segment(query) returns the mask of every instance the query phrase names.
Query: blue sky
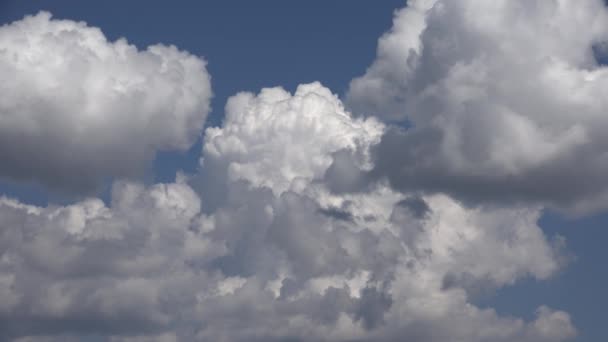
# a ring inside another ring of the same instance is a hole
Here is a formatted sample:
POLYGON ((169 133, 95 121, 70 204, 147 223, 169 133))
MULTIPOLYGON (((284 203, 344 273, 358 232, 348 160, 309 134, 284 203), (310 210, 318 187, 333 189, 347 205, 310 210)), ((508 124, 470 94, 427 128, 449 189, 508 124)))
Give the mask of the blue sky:
MULTIPOLYGON (((208 61, 207 69, 212 79, 213 97, 206 127, 222 125, 227 98, 241 91, 258 92, 260 88, 280 86, 293 93, 299 84, 319 81, 341 97, 346 98, 351 80, 363 74, 376 58, 377 39, 392 27, 393 13, 404 6, 404 1, 389 0, 379 1, 360 0, 295 2, 278 0, 256 1, 218 0, 181 2, 177 5, 164 1, 120 1, 86 2, 71 0, 43 1, 9 1, 0 2, 0 23, 7 24, 42 10, 51 12, 54 18, 84 21, 90 26, 99 27, 110 41, 123 37, 141 49, 155 43, 172 44, 208 61)), ((534 319, 534 310, 542 304, 569 313, 579 333, 576 342, 599 342, 606 334, 603 310, 608 304, 604 291, 608 286, 608 275, 602 261, 608 256, 604 244, 608 236, 605 227, 608 217, 602 210, 571 217, 550 207, 544 209, 539 224, 548 237, 559 235, 566 239, 566 255, 571 257, 568 265, 556 272, 547 280, 536 280, 531 274, 511 285, 502 286, 473 301, 477 306, 494 308, 501 315, 534 319)), ((197 172, 203 142, 200 137, 187 151, 160 151, 140 179, 149 185, 161 182, 174 182, 176 171, 197 172)), ((80 195, 57 192, 37 183, 25 183, 5 178, 0 181, 0 193, 34 205, 45 205, 49 203, 68 204, 80 200, 80 195)), ((111 182, 106 181, 96 194, 109 203, 111 182)))
POLYGON ((572 259, 568 267, 548 281, 539 282, 534 280, 528 280, 514 286, 500 290, 495 297, 483 300, 489 305, 497 307, 499 311, 517 315, 525 315, 530 313, 529 308, 534 307, 541 303, 551 303, 572 313, 575 324, 580 330, 578 341, 599 341, 605 334, 605 328, 600 313, 607 303, 607 298, 601 294, 608 283, 608 277, 601 261, 605 256, 604 242, 608 235, 605 228, 608 218, 604 213, 585 218, 573 219, 554 213, 547 213, 540 220, 541 227, 549 234, 558 234, 564 236, 567 242, 567 248, 572 254, 572 259))

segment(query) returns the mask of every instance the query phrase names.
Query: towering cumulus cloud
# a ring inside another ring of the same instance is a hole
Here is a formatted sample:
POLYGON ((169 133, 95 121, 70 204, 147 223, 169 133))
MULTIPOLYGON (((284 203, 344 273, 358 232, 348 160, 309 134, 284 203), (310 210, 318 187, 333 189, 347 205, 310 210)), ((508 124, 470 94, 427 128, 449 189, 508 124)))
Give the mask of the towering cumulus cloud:
POLYGON ((561 237, 546 237, 536 224, 541 207, 523 206, 470 208, 444 194, 426 195, 395 191, 382 182, 367 185, 357 192, 337 192, 331 189, 337 178, 353 179, 374 168, 370 152, 387 128, 375 119, 352 118, 335 95, 318 83, 299 86, 293 95, 280 88, 264 89, 258 94, 240 93, 228 100, 223 126, 206 129, 200 173, 189 178, 180 176, 176 182, 145 187, 128 181, 114 184, 111 205, 92 198, 66 206, 34 207, 4 197, 0 201, 0 339, 24 341, 68 341, 90 336, 112 341, 449 341, 555 342, 568 340, 577 334, 567 313, 544 306, 537 308, 531 321, 501 316, 494 311, 473 305, 479 294, 512 284, 523 277, 545 280, 559 270, 563 260, 561 237))
POLYGON ((70 191, 90 190, 102 180, 112 177, 130 177, 140 172, 159 150, 183 150, 188 148, 199 136, 208 112, 211 94, 210 81, 204 61, 172 46, 155 45, 142 52, 122 39, 109 43, 99 29, 68 20, 52 20, 49 13, 42 12, 37 15, 0 27, 0 94, 0 176, 20 180, 34 181, 70 191))
POLYGON ((302 84, 292 94, 281 87, 239 93, 227 100, 223 125, 205 129, 199 170, 193 175, 179 175, 174 183, 145 185, 133 179, 159 150, 184 150, 201 134, 212 90, 204 61, 174 47, 155 45, 142 52, 122 39, 109 43, 100 31, 82 23, 54 20, 46 12, 0 27, 0 177, 35 181, 72 192, 89 189, 107 178, 127 178, 114 182, 110 202, 85 197, 66 205, 35 206, 0 196, 0 341, 296 341, 563 342, 578 335, 569 313, 547 306, 531 307, 526 319, 503 315, 479 304, 481 298, 523 279, 547 280, 569 261, 565 238, 545 235, 536 223, 547 206, 578 212, 605 209, 608 197, 607 97, 608 69, 603 65, 608 44, 608 13, 601 0, 413 0, 395 15, 393 28, 379 40, 377 59, 362 77, 353 80, 345 102, 319 83, 302 84))
POLYGON ((356 112, 380 116, 390 121, 406 121, 408 129, 390 129, 384 136, 376 154, 377 163, 374 176, 387 176, 393 186, 403 191, 447 192, 467 201, 521 201, 546 204, 571 211, 582 212, 607 208, 608 189, 605 174, 608 169, 608 141, 606 137, 608 98, 604 95, 608 84, 608 68, 603 64, 608 38, 608 12, 603 0, 508 0, 486 1, 413 0, 395 16, 393 28, 380 39, 376 59, 364 75, 352 81, 348 95, 348 103, 356 112))
POLYGON ((327 89, 318 83, 299 86, 294 96, 280 88, 265 89, 257 96, 250 93, 241 93, 229 99, 226 108, 226 121, 223 127, 208 129, 205 136, 205 156, 229 163, 228 174, 231 180, 244 179, 258 186, 264 185, 278 193, 321 179, 333 161, 332 153, 343 152, 351 154, 361 168, 370 167, 369 154, 370 145, 377 144, 385 127, 375 119, 355 120, 344 109, 340 100, 327 89))

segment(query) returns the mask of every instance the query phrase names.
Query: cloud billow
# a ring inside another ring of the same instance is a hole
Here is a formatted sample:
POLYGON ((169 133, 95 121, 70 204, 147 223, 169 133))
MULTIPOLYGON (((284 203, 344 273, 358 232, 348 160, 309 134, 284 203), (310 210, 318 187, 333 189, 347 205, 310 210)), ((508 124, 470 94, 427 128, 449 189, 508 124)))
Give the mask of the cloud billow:
POLYGON ((365 75, 352 81, 346 105, 320 82, 299 85, 292 94, 280 87, 237 93, 227 101, 222 125, 204 129, 199 171, 190 175, 179 174, 175 182, 145 185, 135 178, 157 150, 185 150, 201 133, 212 93, 204 60, 172 47, 157 45, 141 51, 121 40, 109 43, 98 29, 43 13, 0 27, 0 73, 16 81, 0 85, 4 95, 0 100, 0 176, 32 180, 67 191, 88 189, 107 177, 128 178, 114 181, 109 204, 98 198, 82 198, 71 204, 41 207, 0 196, 0 341, 80 341, 92 336, 105 341, 357 341, 562 342, 578 335, 569 313, 542 305, 527 319, 503 315, 475 304, 480 293, 488 294, 527 278, 546 280, 558 273, 569 260, 564 238, 546 235, 537 223, 547 205, 577 211, 602 209, 605 193, 602 127, 606 102, 599 94, 607 74, 593 50, 608 27, 605 8, 599 1, 463 1, 420 0, 397 12, 392 29, 380 39, 377 58, 365 75), (407 120, 409 128, 397 127, 394 120, 407 120))
MULTIPOLYGON (((181 176, 174 183, 145 186, 129 181, 115 183, 109 206, 94 197, 64 206, 35 207, 7 198, 0 199, 0 306, 1 339, 28 341, 78 340, 90 334, 112 341, 218 341, 279 341, 287 339, 302 341, 392 341, 399 339, 422 341, 565 341, 577 334, 567 312, 540 306, 533 321, 501 316, 492 310, 476 307, 471 301, 478 287, 494 290, 526 277, 548 279, 563 266, 563 241, 558 237, 546 237, 536 223, 540 207, 469 208, 445 195, 401 194, 380 183, 369 187, 367 191, 336 194, 324 179, 338 152, 349 157, 361 173, 369 168, 369 151, 383 131, 383 125, 372 119, 353 118, 329 90, 318 83, 300 86, 293 95, 280 88, 264 89, 258 94, 239 94, 229 100, 224 125, 207 129, 202 158, 203 171, 188 178, 181 176), (217 188, 223 189, 223 195, 209 202, 217 188), (222 183, 212 189, 203 184, 222 183)), ((340 177, 339 167, 332 176, 340 177)))
POLYGON ((608 190, 604 175, 608 167, 605 156, 608 146, 605 136, 607 101, 603 94, 608 82, 608 70, 598 57, 597 49, 608 41, 608 12, 602 0, 571 1, 437 1, 421 0, 412 2, 396 14, 392 29, 380 39, 376 59, 364 75, 352 81, 347 97, 349 105, 357 112, 381 117, 389 121, 407 120, 410 129, 389 129, 375 153, 377 161, 374 177, 388 177, 394 187, 407 191, 446 192, 472 203, 495 202, 530 202, 578 213, 604 209, 608 190))
POLYGON ((0 27, 0 74, 2 78, 0 108, 0 176, 15 180, 38 182, 56 189, 72 192, 90 192, 104 180, 111 178, 133 177, 142 173, 159 150, 186 150, 198 138, 210 108, 211 88, 205 61, 173 46, 154 45, 141 52, 123 38, 110 43, 100 30, 80 22, 52 19, 48 12, 40 13, 0 27))

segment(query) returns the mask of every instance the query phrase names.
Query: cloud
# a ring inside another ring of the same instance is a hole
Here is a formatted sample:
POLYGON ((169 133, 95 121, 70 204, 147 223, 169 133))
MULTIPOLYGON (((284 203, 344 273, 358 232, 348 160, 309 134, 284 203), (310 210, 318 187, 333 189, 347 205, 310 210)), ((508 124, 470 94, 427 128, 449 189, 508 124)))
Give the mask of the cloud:
POLYGON ((344 221, 319 214, 316 200, 288 192, 277 198, 268 192, 246 189, 247 200, 234 200, 212 215, 200 214, 198 195, 185 183, 161 184, 148 188, 126 183, 115 185, 111 208, 94 198, 63 207, 39 208, 4 199, 0 202, 2 260, 0 264, 0 290, 4 297, 0 320, 5 339, 20 336, 49 336, 50 340, 92 334, 120 339, 132 336, 176 336, 178 340, 278 340, 289 337, 301 340, 392 340, 397 336, 407 336, 422 341, 442 340, 449 336, 461 341, 539 341, 538 335, 549 341, 562 341, 575 334, 567 313, 541 308, 538 319, 527 324, 521 320, 497 316, 492 310, 476 308, 468 299, 468 289, 457 282, 447 289, 442 285, 447 274, 468 274, 473 281, 489 282, 494 289, 526 276, 545 279, 558 269, 559 251, 551 246, 535 223, 538 213, 528 209, 472 211, 445 197, 427 198, 428 216, 410 224, 421 228, 417 236, 400 235, 409 226, 389 222, 390 212, 378 218, 387 228, 376 232, 362 225, 345 226, 344 221))
POLYGON ((35 181, 57 189, 71 191, 89 191, 105 179, 116 177, 132 177, 141 173, 159 150, 186 150, 199 136, 208 113, 211 94, 210 78, 205 67, 206 61, 170 46, 154 45, 141 52, 123 38, 110 43, 100 30, 80 22, 51 19, 49 12, 40 13, 0 27, 0 74, 2 78, 0 108, 0 175, 14 180, 35 181))
POLYGON ((227 103, 225 123, 222 127, 210 128, 206 130, 204 148, 204 163, 208 159, 218 159, 228 164, 228 177, 232 180, 246 180, 256 186, 266 186, 276 194, 322 179, 333 160, 332 154, 342 152, 354 156, 355 166, 370 167, 369 154, 369 146, 378 142, 384 126, 375 119, 353 119, 345 110, 340 100, 318 82, 299 86, 293 96, 281 88, 265 88, 257 96, 251 93, 241 93, 230 98, 227 103))
POLYGON ((597 54, 608 41, 608 12, 602 0, 570 1, 471 1, 418 0, 396 13, 392 29, 379 40, 376 59, 363 76, 352 81, 347 97, 348 104, 355 112, 381 117, 388 121, 405 121, 408 128, 388 129, 375 153, 376 161, 375 177, 387 177, 395 188, 405 191, 446 192, 471 203, 494 202, 518 202, 539 203, 572 212, 585 212, 604 209, 608 190, 604 175, 608 167, 605 156, 608 146, 604 133, 608 120, 605 114, 608 103, 602 93, 608 84, 608 70, 597 54))
MULTIPOLYGON (((542 306, 532 321, 502 316, 473 304, 474 290, 481 284, 492 291, 526 277, 546 280, 561 268, 563 241, 558 237, 546 237, 536 223, 542 207, 522 206, 470 208, 446 195, 402 194, 379 182, 364 191, 336 194, 325 179, 336 158, 348 157, 360 173, 370 168, 369 152, 385 128, 374 119, 353 118, 330 91, 317 83, 300 86, 294 95, 279 88, 261 90, 260 94, 238 94, 228 102, 224 125, 206 130, 201 173, 188 178, 180 176, 175 183, 144 186, 131 182, 115 182, 109 206, 94 197, 66 206, 35 207, 7 198, 0 199, 0 295, 0 339, 31 341, 67 340, 92 335, 113 341, 285 341, 391 341, 398 339, 422 341, 452 341, 557 342, 573 338, 577 333, 567 313, 542 306)), ((351 170, 334 168, 333 178, 351 170)))

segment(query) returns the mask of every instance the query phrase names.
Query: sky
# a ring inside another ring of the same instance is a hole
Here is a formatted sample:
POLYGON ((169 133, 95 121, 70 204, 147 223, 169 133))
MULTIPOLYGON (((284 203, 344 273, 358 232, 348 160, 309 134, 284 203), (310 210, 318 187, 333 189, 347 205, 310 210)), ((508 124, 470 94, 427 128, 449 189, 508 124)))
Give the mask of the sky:
POLYGON ((496 341, 598 341, 607 335, 603 322, 608 277, 605 270, 608 181, 606 100, 602 92, 608 84, 608 10, 601 0, 399 1, 183 1, 178 6, 160 1, 9 1, 0 1, 0 75, 5 81, 0 87, 0 263, 0 341, 16 341, 496 341))

